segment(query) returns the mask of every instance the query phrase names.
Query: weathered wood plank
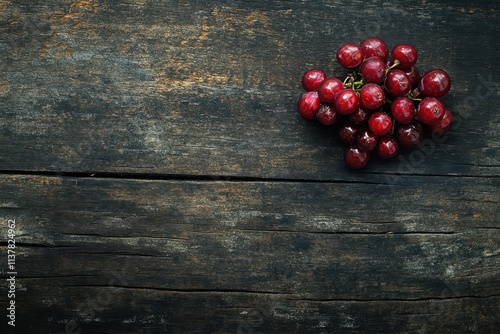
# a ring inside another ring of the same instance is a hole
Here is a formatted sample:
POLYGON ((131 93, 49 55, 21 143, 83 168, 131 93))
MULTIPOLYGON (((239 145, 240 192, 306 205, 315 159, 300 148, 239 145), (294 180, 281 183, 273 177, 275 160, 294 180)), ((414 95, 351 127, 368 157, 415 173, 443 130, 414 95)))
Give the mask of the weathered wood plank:
MULTIPOLYGON (((384 331, 395 333, 460 328, 488 332, 497 324, 499 275, 498 182, 496 178, 404 177, 396 184, 285 182, 216 182, 16 176, 1 176, 0 223, 3 231, 8 219, 16 219, 18 263, 18 287, 19 323, 22 328, 39 328, 41 332, 64 330, 65 323, 72 321, 85 332, 152 332, 235 333, 247 314, 262 308, 269 311, 255 332, 272 333, 330 332, 351 329, 355 332, 384 331), (25 320, 36 313, 37 327, 25 320)), ((0 305, 5 306, 6 296, 0 293, 0 305)))
POLYGON ((499 176, 499 115, 497 51, 500 47, 498 28, 498 3, 492 0, 471 4, 464 2, 417 3, 413 2, 354 2, 339 4, 322 1, 316 3, 240 1, 213 4, 172 1, 134 1, 117 3, 106 1, 48 1, 43 4, 15 0, 0 2, 0 170, 112 172, 237 176, 293 179, 368 180, 372 173, 442 175, 499 176), (335 50, 344 40, 358 41, 371 34, 381 35, 391 45, 404 41, 412 43, 420 50, 420 68, 444 67, 453 78, 452 92, 444 100, 457 115, 460 122, 444 142, 405 157, 406 162, 398 161, 372 163, 364 173, 353 174, 344 168, 341 156, 342 148, 330 130, 301 119, 295 111, 295 103, 300 93, 300 74, 312 65, 340 75, 340 69, 334 63, 335 50))
POLYGON ((455 298, 451 289, 444 285, 442 298, 410 301, 398 300, 359 301, 325 301, 305 300, 284 295, 274 295, 253 293, 181 292, 162 290, 128 288, 55 286, 39 288, 34 292, 35 296, 51 295, 54 303, 50 305, 37 305, 27 310, 21 310, 23 316, 33 319, 31 323, 23 323, 23 329, 33 333, 76 333, 79 329, 83 333, 218 333, 231 334, 256 333, 373 333, 494 333, 500 324, 497 318, 499 297, 475 298, 455 298))

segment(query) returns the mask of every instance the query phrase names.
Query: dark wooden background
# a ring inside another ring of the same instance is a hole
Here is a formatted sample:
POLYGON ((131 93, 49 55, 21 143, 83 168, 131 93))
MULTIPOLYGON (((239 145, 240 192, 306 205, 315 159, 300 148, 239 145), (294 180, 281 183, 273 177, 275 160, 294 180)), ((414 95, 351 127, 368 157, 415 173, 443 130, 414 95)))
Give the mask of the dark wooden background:
POLYGON ((496 333, 500 327, 499 138, 499 86, 500 14, 498 1, 212 1, 106 0, 48 1, 0 0, 0 209, 1 271, 0 311, 1 333, 496 333), (296 111, 301 75, 307 68, 320 67, 330 75, 344 74, 334 60, 338 45, 376 35, 384 39, 390 47, 399 42, 412 43, 419 51, 418 69, 445 68, 453 79, 453 88, 443 100, 455 115, 456 125, 446 138, 391 161, 373 161, 362 172, 347 171, 334 130, 300 118, 296 111), (7 325, 7 221, 16 219, 16 332, 7 325))

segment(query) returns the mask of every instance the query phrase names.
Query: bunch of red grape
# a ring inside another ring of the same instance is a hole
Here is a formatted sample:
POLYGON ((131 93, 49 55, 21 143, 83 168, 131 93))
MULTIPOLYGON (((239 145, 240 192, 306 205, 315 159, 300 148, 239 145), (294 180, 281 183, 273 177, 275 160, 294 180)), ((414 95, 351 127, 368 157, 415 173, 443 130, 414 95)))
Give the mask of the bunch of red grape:
POLYGON ((336 123, 340 125, 339 134, 341 141, 348 145, 344 154, 345 163, 352 169, 364 168, 374 150, 381 159, 388 159, 396 156, 401 148, 412 149, 418 146, 424 138, 424 129, 443 133, 450 130, 453 115, 438 98, 443 96, 450 90, 451 82, 449 75, 442 69, 429 70, 421 76, 415 65, 418 57, 417 50, 409 44, 397 44, 390 52, 384 41, 376 37, 368 37, 359 44, 345 43, 338 48, 336 55, 338 63, 349 71, 344 80, 334 77, 328 77, 321 69, 310 69, 302 75, 302 85, 306 92, 298 100, 298 111, 305 119, 316 119, 327 127, 336 123))

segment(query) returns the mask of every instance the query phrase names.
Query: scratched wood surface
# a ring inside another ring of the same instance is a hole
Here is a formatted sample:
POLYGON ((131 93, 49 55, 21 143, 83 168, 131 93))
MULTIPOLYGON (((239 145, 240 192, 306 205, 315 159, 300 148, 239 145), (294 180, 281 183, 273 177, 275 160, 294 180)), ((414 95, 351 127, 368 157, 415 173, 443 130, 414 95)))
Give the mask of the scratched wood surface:
POLYGON ((499 4, 491 0, 473 4, 466 1, 356 1, 345 3, 338 1, 216 1, 212 2, 144 0, 116 1, 103 0, 45 1, 0 0, 0 207, 1 275, 6 278, 8 220, 16 220, 16 331, 7 324, 7 284, 0 285, 1 333, 458 333, 494 333, 499 326, 500 298, 499 165, 499 4), (390 45, 407 41, 419 49, 419 70, 442 67, 450 73, 454 86, 443 100, 458 120, 448 136, 392 161, 372 161, 364 171, 350 172, 344 167, 335 130, 302 119, 295 111, 302 71, 316 66, 338 76, 344 73, 334 61, 336 48, 345 41, 357 42, 370 35, 381 36, 390 45))

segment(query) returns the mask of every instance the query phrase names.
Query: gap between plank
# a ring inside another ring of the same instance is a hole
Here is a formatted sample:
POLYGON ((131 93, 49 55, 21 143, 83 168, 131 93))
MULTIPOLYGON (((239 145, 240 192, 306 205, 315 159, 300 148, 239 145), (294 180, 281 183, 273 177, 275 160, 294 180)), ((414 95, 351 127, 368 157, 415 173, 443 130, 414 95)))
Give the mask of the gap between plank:
POLYGON ((0 175, 23 175, 37 177, 41 176, 50 177, 86 178, 103 179, 117 179, 140 180, 145 180, 149 181, 153 180, 176 181, 195 181, 218 182, 276 182, 291 183, 295 182, 308 183, 353 184, 363 184, 390 185, 384 182, 379 182, 335 180, 324 180, 301 178, 279 178, 259 177, 237 176, 211 175, 166 174, 136 173, 90 172, 64 172, 38 171, 0 170, 0 175))

